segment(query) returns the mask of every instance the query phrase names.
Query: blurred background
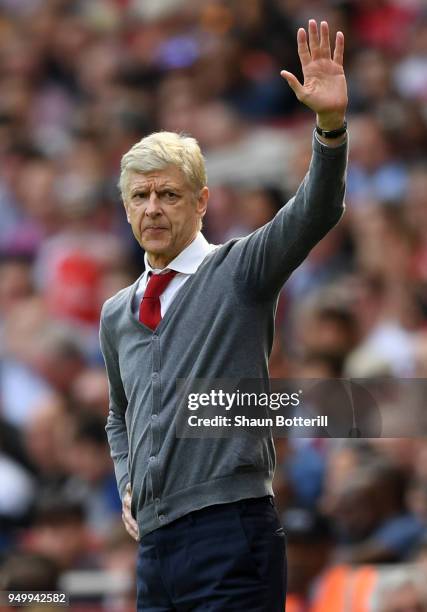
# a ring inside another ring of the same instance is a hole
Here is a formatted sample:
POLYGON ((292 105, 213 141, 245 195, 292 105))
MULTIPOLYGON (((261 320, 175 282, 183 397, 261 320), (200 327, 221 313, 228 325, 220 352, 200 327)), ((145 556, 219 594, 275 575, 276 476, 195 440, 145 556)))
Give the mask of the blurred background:
MULTIPOLYGON (((311 18, 328 20, 331 31, 345 32, 351 149, 345 217, 290 278, 280 298, 271 368, 271 377, 427 377, 427 4, 419 0, 0 0, 0 590, 66 590, 74 596, 73 610, 134 610, 135 543, 125 532, 104 428, 108 407, 108 388, 98 344, 99 312, 104 300, 136 279, 143 272, 143 255, 128 228, 116 185, 121 157, 140 137, 159 129, 189 132, 199 140, 206 157, 211 197, 203 233, 213 244, 246 234, 268 222, 296 189, 308 167, 314 118, 297 100, 279 73, 283 67, 301 76, 296 49, 296 30, 311 18)), ((288 612, 427 611, 427 439, 418 438, 360 440, 314 439, 277 440, 278 464, 275 487, 288 538, 289 587, 288 612)))

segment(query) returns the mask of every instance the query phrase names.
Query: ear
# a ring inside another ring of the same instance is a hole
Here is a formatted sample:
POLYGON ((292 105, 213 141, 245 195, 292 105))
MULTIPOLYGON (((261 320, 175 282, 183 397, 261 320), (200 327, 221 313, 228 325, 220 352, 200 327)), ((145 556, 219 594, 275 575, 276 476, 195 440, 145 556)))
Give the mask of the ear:
POLYGON ((202 219, 206 213, 209 196, 209 190, 207 186, 204 186, 201 190, 199 196, 197 200, 196 209, 199 214, 202 219))
POLYGON ((128 207, 124 201, 124 206, 126 214, 128 224, 129 222, 130 224, 130 216, 128 207))

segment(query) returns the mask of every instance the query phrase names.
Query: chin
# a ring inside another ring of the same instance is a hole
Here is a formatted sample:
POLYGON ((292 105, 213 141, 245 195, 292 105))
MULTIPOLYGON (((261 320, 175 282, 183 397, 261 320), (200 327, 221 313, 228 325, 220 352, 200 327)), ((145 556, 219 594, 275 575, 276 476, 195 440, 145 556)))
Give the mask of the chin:
POLYGON ((154 254, 161 254, 168 250, 169 244, 168 242, 159 240, 145 240, 140 243, 144 250, 154 254))

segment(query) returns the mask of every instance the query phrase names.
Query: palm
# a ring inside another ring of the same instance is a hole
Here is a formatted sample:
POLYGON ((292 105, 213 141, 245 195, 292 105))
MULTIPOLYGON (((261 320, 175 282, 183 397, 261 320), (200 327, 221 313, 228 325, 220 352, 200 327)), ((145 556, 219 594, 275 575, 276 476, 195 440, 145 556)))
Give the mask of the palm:
POLYGON ((329 39, 329 31, 327 22, 322 22, 319 36, 315 20, 309 20, 309 40, 304 29, 298 29, 298 52, 301 62, 304 79, 304 84, 301 84, 293 74, 282 70, 282 75, 286 79, 300 101, 306 105, 319 115, 344 115, 347 104, 347 89, 343 66, 344 37, 341 32, 337 33, 334 52, 332 57, 329 39))
POLYGON ((302 101, 314 111, 318 113, 334 110, 338 110, 347 104, 346 82, 344 72, 342 67, 330 60, 326 59, 320 59, 309 63, 303 71, 304 77, 304 86, 303 84, 304 97, 302 101))

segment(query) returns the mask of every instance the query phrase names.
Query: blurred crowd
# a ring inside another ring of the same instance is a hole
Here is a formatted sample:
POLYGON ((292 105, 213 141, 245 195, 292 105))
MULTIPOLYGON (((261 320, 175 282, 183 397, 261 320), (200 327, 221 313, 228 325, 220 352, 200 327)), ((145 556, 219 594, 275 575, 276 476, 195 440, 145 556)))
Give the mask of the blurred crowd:
MULTIPOLYGON (((346 38, 345 64, 350 98, 348 117, 351 146, 345 216, 288 281, 280 297, 271 366, 272 378, 427 378, 427 5, 419 0, 0 0, 0 589, 49 590, 66 586, 85 600, 84 573, 92 572, 92 600, 106 610, 133 610, 135 545, 121 524, 121 510, 104 429, 108 406, 108 389, 98 342, 99 311, 104 300, 136 279, 143 271, 143 254, 128 228, 117 188, 120 157, 143 135, 161 129, 188 132, 199 140, 206 158, 211 196, 203 231, 210 242, 218 244, 248 233, 269 221, 294 192, 309 166, 314 115, 300 104, 279 73, 284 68, 302 77, 296 50, 296 30, 311 18, 328 20, 331 31, 342 30, 346 38)), ((288 534, 289 612, 349 612, 357 598, 372 612, 426 611, 427 539, 427 439, 421 437, 358 439, 277 439, 276 499, 288 534)))

